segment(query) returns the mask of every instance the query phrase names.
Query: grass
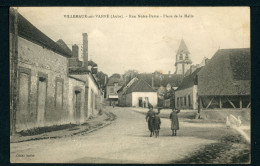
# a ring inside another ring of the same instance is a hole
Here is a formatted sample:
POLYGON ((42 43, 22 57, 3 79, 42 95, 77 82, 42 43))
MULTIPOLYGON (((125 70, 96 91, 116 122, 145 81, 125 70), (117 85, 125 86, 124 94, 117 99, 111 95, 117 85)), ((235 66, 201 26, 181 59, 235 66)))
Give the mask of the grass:
POLYGON ((41 134, 48 132, 61 130, 74 127, 78 125, 74 124, 65 124, 63 125, 57 125, 42 127, 34 128, 26 130, 23 130, 17 133, 20 135, 23 136, 29 136, 41 134))
POLYGON ((241 163, 239 164, 249 163, 250 161, 250 144, 247 143, 242 136, 234 132, 227 132, 223 134, 223 133, 219 135, 217 134, 221 132, 221 130, 217 131, 216 129, 216 132, 212 134, 208 135, 206 134, 208 133, 203 134, 203 132, 201 133, 197 133, 197 135, 203 135, 202 137, 210 139, 215 138, 218 140, 216 143, 214 143, 207 145, 201 147, 200 150, 194 152, 188 156, 181 160, 171 162, 177 164, 234 164, 241 163))

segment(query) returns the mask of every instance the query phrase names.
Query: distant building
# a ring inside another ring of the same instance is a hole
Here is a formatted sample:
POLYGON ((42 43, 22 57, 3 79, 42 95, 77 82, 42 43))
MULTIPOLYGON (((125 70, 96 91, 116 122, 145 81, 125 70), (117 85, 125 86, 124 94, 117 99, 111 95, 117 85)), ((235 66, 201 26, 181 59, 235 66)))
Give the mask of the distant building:
POLYGON ((208 63, 209 59, 205 57, 204 57, 200 64, 192 65, 190 67, 186 72, 185 75, 185 77, 191 74, 197 69, 204 66, 208 63))
POLYGON ((183 39, 182 39, 176 55, 176 64, 175 62, 176 69, 175 74, 177 74, 184 75, 186 72, 190 67, 192 63, 189 50, 188 49, 183 39))
POLYGON ((132 81, 131 79, 127 85, 124 85, 117 91, 118 95, 118 105, 121 106, 126 106, 126 97, 125 93, 127 90, 134 82, 138 81, 138 77, 137 79, 136 77, 132 79, 132 81))
POLYGON ((148 83, 141 79, 134 78, 129 82, 127 86, 123 88, 118 91, 120 97, 119 101, 121 106, 142 107, 148 107, 148 103, 152 104, 155 107, 157 107, 157 93, 148 83))
POLYGON ((106 87, 106 96, 107 102, 108 102, 110 106, 114 101, 117 105, 118 103, 118 96, 117 91, 123 86, 124 82, 122 78, 121 77, 117 77, 111 76, 108 80, 106 87))
POLYGON ((184 78, 182 82, 178 88, 175 92, 175 104, 176 108, 181 109, 196 109, 198 108, 197 103, 197 76, 198 72, 203 68, 201 67, 199 68, 198 68, 191 74, 185 77, 184 78))
POLYGON ((218 50, 206 66, 202 68, 198 75, 198 94, 201 108, 246 108, 250 107, 251 103, 251 75, 250 71, 251 67, 250 58, 250 48, 242 48, 240 49, 222 49, 218 50))

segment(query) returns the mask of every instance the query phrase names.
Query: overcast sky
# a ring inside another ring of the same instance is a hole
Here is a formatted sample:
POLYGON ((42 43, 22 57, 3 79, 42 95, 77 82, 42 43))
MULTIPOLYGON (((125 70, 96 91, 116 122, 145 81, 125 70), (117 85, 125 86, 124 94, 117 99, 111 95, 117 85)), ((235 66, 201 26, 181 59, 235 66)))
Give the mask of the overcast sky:
POLYGON ((204 57, 211 58, 219 48, 246 48, 250 47, 250 9, 247 7, 234 7, 224 8, 218 7, 206 8, 184 7, 166 8, 162 7, 150 8, 118 8, 120 7, 111 8, 61 7, 44 7, 39 8, 35 7, 19 7, 18 11, 35 26, 48 36, 55 41, 62 39, 71 48, 72 44, 82 44, 82 33, 88 33, 89 39, 89 58, 96 62, 100 70, 110 75, 114 73, 123 73, 129 69, 135 69, 141 72, 152 72, 159 70, 166 73, 175 71, 175 56, 181 40, 183 38, 191 54, 191 59, 194 65, 200 63, 204 57), (129 18, 129 14, 138 16, 139 15, 157 15, 162 17, 156 18, 129 18), (64 15, 93 15, 95 18, 65 18, 64 15), (182 18, 164 18, 163 15, 182 15, 182 18), (103 14, 109 14, 109 18, 99 18, 95 16, 103 14), (125 18, 111 18, 111 14, 123 16, 125 18), (185 14, 194 16, 189 18, 184 18, 185 14))

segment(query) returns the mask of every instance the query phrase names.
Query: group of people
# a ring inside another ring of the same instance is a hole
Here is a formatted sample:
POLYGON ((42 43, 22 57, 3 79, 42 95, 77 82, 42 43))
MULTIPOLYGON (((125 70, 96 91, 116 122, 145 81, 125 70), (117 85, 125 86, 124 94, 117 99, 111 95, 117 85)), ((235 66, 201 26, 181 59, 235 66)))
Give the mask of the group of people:
MULTIPOLYGON (((151 138, 154 134, 157 138, 159 135, 160 128, 161 122, 159 115, 160 111, 160 110, 156 113, 157 112, 153 111, 153 106, 151 105, 149 105, 149 110, 146 115, 146 122, 148 122, 148 128, 150 132, 150 136, 151 138)), ((177 130, 179 130, 179 125, 178 116, 177 114, 181 111, 174 108, 173 108, 171 113, 169 117, 171 121, 171 124, 172 136, 176 136, 177 134, 177 130)))

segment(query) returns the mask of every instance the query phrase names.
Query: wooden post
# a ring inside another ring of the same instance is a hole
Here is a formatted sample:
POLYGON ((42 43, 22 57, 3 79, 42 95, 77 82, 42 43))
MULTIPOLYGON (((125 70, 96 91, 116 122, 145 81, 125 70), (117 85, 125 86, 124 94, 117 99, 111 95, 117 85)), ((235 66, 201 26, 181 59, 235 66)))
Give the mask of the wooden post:
POLYGON ((201 101, 200 103, 201 98, 200 100, 201 97, 198 97, 198 114, 200 114, 201 108, 201 101))
POLYGON ((219 98, 219 105, 221 109, 222 107, 221 95, 219 98))
POLYGON ((248 109, 251 105, 251 102, 249 102, 249 105, 248 103, 247 107, 248 109))
POLYGON ((200 107, 202 110, 203 107, 202 102, 202 98, 201 96, 199 101, 200 103, 200 107))
POLYGON ((234 104, 228 99, 228 96, 227 98, 228 102, 234 107, 232 108, 236 108, 234 104))
POLYGON ((242 108, 242 97, 240 97, 240 108, 242 108))
POLYGON ((207 110, 208 108, 211 104, 214 98, 213 96, 212 98, 208 104, 206 108, 207 110))

